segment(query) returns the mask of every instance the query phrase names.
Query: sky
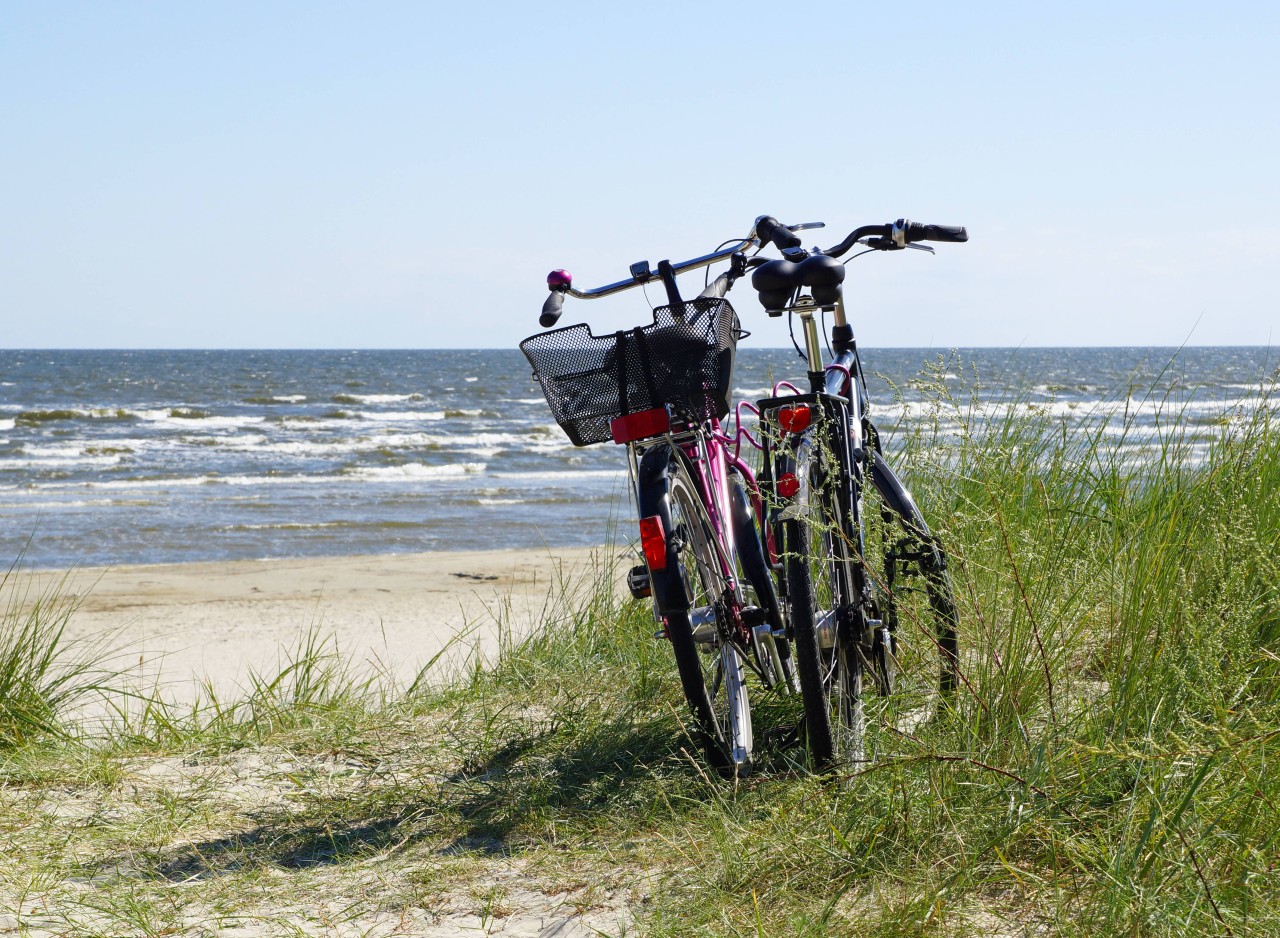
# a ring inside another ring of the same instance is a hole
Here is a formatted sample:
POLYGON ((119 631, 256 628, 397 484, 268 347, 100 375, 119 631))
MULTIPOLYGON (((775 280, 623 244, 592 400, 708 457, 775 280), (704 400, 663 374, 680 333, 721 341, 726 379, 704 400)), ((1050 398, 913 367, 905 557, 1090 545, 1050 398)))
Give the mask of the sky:
MULTIPOLYGON (((632 261, 690 258, 747 233, 758 214, 828 225, 805 242, 829 247, 855 226, 899 219, 968 226, 970 241, 852 261, 845 300, 864 346, 1272 345, 1280 336, 1280 6, 1268 2, 880 3, 472 3, 383 2, 53 3, 0 0, 0 345, 11 348, 508 348, 535 330, 549 269, 564 267, 586 288, 624 278, 632 261)), ((589 321, 600 332, 649 321, 640 290, 593 302, 569 300, 562 323, 589 321)), ((730 297, 759 347, 789 342, 744 282, 730 297)))

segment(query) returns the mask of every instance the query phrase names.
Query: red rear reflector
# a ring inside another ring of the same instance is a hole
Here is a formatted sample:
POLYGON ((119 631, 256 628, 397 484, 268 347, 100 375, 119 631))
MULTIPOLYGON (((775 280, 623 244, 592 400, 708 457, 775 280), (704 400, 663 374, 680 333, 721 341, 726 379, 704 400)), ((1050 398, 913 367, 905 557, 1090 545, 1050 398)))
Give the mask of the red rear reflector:
POLYGON ((784 430, 790 433, 799 433, 808 427, 811 421, 811 411, 809 406, 805 405, 783 407, 778 414, 779 423, 784 430))
POLYGON ((642 548, 646 561, 650 571, 661 571, 667 568, 667 554, 665 534, 660 516, 655 515, 641 518, 639 522, 642 548))
POLYGON ((799 490, 799 481, 794 473, 785 473, 777 479, 776 486, 776 490, 778 495, 784 498, 789 498, 794 496, 799 490))
POLYGON ((667 432, 670 428, 670 415, 664 406, 614 418, 611 422, 611 431, 614 442, 620 444, 658 435, 667 432))

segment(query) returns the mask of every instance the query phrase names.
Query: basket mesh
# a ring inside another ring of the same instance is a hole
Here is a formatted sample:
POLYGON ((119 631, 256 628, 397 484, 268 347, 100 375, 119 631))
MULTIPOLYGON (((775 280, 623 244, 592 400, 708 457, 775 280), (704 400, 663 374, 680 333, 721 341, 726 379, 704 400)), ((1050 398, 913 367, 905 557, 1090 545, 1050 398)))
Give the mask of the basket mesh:
POLYGON ((533 335, 519 344, 532 366, 554 416, 574 444, 583 446, 611 439, 610 422, 619 416, 668 405, 680 416, 692 421, 726 415, 734 356, 739 332, 737 316, 728 302, 718 298, 700 298, 680 304, 655 308, 652 325, 596 337, 585 323, 533 335))

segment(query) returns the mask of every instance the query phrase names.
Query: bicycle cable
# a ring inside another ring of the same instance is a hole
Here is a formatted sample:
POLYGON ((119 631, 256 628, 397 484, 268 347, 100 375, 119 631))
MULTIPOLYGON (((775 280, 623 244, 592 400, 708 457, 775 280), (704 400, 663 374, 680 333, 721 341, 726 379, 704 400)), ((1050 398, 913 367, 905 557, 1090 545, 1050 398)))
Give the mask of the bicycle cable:
POLYGON ((794 311, 790 307, 795 304, 791 303, 788 309, 788 326, 790 338, 798 356, 803 360, 807 362, 808 358, 807 354, 802 350, 798 343, 794 334, 794 311))
POLYGON ((841 263, 845 265, 849 264, 852 260, 867 254, 875 252, 880 249, 874 248, 868 248, 868 249, 860 252, 850 257, 841 263))
MULTIPOLYGON (((728 245, 737 243, 742 239, 734 238, 722 242, 716 247, 712 253, 717 253, 722 249, 728 245)), ((710 285, 710 264, 704 270, 704 289, 710 285)))

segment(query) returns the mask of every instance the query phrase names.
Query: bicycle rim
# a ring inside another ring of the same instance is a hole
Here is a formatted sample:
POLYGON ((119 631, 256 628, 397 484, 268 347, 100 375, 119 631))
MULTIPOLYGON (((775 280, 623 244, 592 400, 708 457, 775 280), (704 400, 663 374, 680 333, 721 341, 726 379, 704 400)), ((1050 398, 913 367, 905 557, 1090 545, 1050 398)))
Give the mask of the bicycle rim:
POLYGON ((786 572, 797 663, 804 705, 807 746, 817 767, 859 764, 865 758, 865 721, 863 707, 863 659, 857 645, 861 619, 856 581, 850 555, 851 539, 830 503, 819 493, 823 471, 818 454, 801 454, 799 464, 805 466, 796 498, 784 509, 783 537, 786 572))
POLYGON ((750 771, 753 757, 753 739, 749 698, 745 680, 746 666, 738 646, 725 638, 725 624, 718 620, 726 613, 719 602, 723 582, 713 541, 714 536, 691 479, 682 465, 672 472, 669 491, 673 538, 677 538, 680 572, 690 604, 690 611, 668 614, 668 630, 687 701, 697 721, 709 761, 725 774, 744 775, 750 771))

